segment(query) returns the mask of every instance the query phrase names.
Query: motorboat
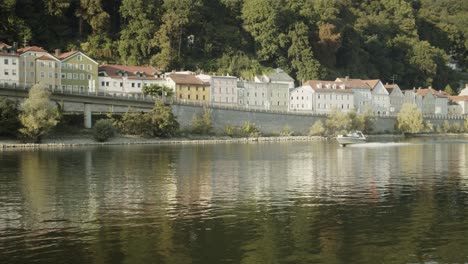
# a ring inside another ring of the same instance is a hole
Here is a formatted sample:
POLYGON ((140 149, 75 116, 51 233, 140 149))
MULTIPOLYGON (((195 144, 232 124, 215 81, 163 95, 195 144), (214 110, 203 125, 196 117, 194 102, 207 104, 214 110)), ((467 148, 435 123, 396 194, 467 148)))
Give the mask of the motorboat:
POLYGON ((346 145, 360 143, 365 143, 367 140, 363 133, 360 131, 351 131, 351 132, 347 134, 339 135, 335 139, 339 142, 340 146, 345 147, 346 145))

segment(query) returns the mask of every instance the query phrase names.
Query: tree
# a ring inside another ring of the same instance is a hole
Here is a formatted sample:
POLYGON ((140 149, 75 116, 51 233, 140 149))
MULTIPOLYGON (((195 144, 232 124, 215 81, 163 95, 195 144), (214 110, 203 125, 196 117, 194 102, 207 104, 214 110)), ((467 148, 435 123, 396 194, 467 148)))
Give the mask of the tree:
POLYGON ((327 135, 331 136, 335 136, 339 134, 343 134, 347 132, 351 122, 347 115, 343 112, 339 112, 337 109, 333 109, 331 113, 327 118, 325 122, 325 127, 327 131, 327 135))
POLYGON ((418 133, 424 128, 423 121, 422 113, 420 109, 416 105, 412 104, 404 103, 402 107, 398 115, 397 114, 397 119, 398 129, 404 134, 413 134, 418 133))
POLYGON ((157 101, 153 110, 151 114, 151 121, 153 125, 153 132, 154 136, 166 137, 170 137, 175 136, 178 132, 179 128, 179 124, 177 121, 176 117, 172 112, 171 107, 164 105, 161 101, 157 101))
POLYGON ((97 121, 93 128, 93 136, 96 141, 101 142, 107 141, 109 139, 115 136, 115 129, 112 123, 112 119, 102 119, 97 121))
POLYGON ((444 92, 448 94, 449 95, 455 95, 455 93, 451 86, 449 85, 451 84, 447 84, 444 90, 444 92))
POLYGON ((200 116, 194 115, 192 119, 193 131, 194 133, 199 134, 208 135, 212 133, 213 125, 212 115, 210 110, 208 108, 204 107, 203 106, 203 110, 200 116))
POLYGON ((324 129, 323 122, 320 120, 318 120, 312 125, 309 131, 309 135, 314 136, 324 136, 326 131, 325 127, 324 129))
POLYGON ((163 95, 168 98, 170 98, 173 96, 174 92, 171 88, 164 85, 162 85, 152 84, 148 86, 144 86, 141 91, 145 94, 153 96, 162 97, 163 95))
POLYGON ((42 137, 46 135, 57 125, 59 114, 56 107, 51 105, 50 94, 46 88, 40 85, 34 85, 29 92, 29 96, 22 104, 22 112, 20 115, 20 120, 23 127, 19 131, 25 138, 31 140, 36 143, 40 142, 42 137))
POLYGON ((0 99, 0 136, 14 136, 16 135, 21 124, 19 118, 18 102, 10 100, 6 98, 0 99))

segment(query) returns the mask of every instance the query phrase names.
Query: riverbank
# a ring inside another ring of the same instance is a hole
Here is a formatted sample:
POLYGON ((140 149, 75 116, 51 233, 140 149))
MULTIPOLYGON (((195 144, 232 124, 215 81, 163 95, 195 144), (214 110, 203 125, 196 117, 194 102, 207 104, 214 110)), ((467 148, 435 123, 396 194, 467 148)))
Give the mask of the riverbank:
POLYGON ((4 139, 0 138, 0 149, 21 148, 40 148, 63 147, 95 146, 116 145, 122 145, 165 144, 169 145, 174 144, 204 144, 227 143, 246 143, 269 142, 292 141, 303 141, 326 140, 326 138, 313 136, 289 136, 242 138, 220 137, 210 137, 208 136, 176 138, 144 138, 126 135, 122 135, 113 138, 105 142, 96 142, 92 137, 82 136, 73 136, 46 138, 42 140, 42 143, 23 143, 19 140, 13 139, 4 139))

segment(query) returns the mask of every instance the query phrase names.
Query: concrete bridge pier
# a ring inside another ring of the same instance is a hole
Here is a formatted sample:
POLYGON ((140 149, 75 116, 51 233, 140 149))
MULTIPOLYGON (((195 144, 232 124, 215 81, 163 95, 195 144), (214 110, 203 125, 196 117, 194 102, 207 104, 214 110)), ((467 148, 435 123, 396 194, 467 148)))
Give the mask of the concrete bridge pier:
POLYGON ((84 107, 84 127, 87 128, 92 128, 92 113, 91 109, 92 105, 90 104, 86 104, 85 102, 84 107))

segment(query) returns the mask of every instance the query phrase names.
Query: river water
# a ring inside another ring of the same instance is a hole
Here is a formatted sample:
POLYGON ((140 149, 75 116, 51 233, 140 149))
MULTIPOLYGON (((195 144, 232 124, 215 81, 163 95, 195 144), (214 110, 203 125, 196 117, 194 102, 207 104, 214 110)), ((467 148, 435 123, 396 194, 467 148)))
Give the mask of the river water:
POLYGON ((0 263, 334 263, 468 263, 468 143, 466 139, 431 139, 395 142, 376 142, 339 148, 336 142, 307 142, 189 145, 146 145, 90 147, 32 150, 0 150, 0 263))

